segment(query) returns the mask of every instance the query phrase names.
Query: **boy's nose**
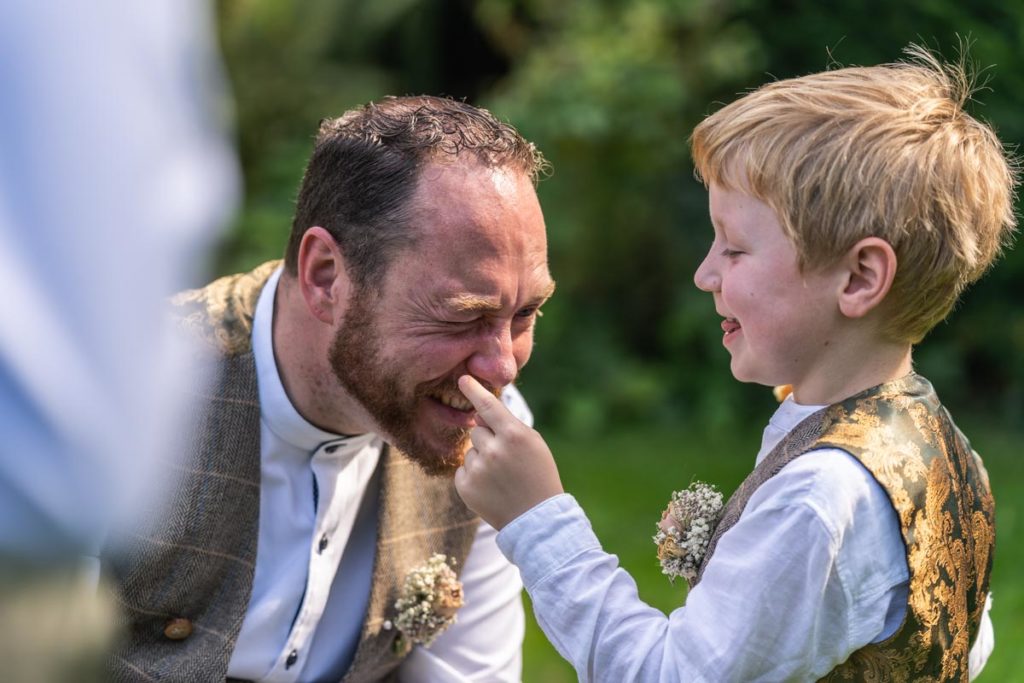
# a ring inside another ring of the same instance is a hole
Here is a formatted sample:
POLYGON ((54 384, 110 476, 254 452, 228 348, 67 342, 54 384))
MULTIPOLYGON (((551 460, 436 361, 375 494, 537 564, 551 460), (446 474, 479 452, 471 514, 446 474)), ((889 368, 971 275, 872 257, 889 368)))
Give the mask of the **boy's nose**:
POLYGON ((711 264, 711 256, 709 252, 695 272, 694 277, 694 282, 698 289, 708 292, 714 292, 719 290, 721 282, 720 277, 711 264))

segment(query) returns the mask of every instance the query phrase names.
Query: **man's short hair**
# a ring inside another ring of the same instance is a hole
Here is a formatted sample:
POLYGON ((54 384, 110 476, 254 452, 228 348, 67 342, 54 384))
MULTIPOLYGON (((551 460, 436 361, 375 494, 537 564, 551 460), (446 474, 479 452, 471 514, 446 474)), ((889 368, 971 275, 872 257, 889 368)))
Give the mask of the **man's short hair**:
POLYGON ((893 286, 883 306, 886 316, 882 331, 889 339, 915 343, 948 314, 963 289, 981 276, 1009 241, 1015 225, 1013 208, 1018 169, 990 127, 963 111, 974 86, 963 58, 959 64, 944 64, 928 50, 912 45, 905 51, 910 60, 881 66, 843 68, 767 84, 712 114, 695 128, 691 140, 696 173, 704 182, 749 193, 772 207, 798 254, 801 270, 829 265, 861 239, 875 235, 891 243, 899 264, 893 286))
POLYGON ((488 111, 452 99, 427 96, 389 97, 347 112, 339 118, 322 120, 297 198, 297 205, 285 258, 286 271, 296 275, 299 244, 308 227, 321 226, 333 236, 345 256, 348 271, 358 287, 378 286, 390 260, 398 250, 415 242, 417 236, 409 220, 408 203, 415 190, 423 164, 470 154, 481 163, 495 167, 507 167, 527 173, 534 181, 546 170, 546 161, 533 144, 525 140, 511 125, 501 122, 488 111))

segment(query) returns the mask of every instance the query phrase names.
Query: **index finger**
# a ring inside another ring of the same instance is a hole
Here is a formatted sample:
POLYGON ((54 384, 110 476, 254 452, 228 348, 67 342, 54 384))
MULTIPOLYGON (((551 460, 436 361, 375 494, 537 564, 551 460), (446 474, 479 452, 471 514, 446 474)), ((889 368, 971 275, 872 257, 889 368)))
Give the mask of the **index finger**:
POLYGON ((498 398, 485 389, 476 379, 469 375, 464 375, 459 378, 458 383, 460 390, 473 405, 482 421, 495 432, 518 421, 498 398))

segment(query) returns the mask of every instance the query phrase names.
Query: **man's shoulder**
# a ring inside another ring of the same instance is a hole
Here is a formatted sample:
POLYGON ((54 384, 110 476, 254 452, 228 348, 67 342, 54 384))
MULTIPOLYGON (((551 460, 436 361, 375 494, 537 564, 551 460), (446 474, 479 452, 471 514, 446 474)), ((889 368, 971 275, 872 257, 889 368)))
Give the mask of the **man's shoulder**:
POLYGON ((278 260, 267 262, 248 272, 224 276, 201 288, 186 290, 175 295, 170 300, 170 310, 177 327, 222 354, 230 356, 246 353, 251 350, 251 336, 254 313, 260 293, 271 275, 282 263, 278 260))
POLYGON ((515 385, 510 384, 503 388, 500 397, 503 403, 513 415, 528 426, 532 427, 534 418, 532 413, 524 397, 515 385))

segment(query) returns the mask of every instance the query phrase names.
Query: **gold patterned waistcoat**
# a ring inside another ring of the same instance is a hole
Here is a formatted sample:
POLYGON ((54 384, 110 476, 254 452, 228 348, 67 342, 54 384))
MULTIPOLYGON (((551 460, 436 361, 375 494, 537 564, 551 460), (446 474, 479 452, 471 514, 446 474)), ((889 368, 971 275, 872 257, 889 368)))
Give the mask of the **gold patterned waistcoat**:
POLYGON ((809 416, 789 433, 747 478, 728 501, 700 570, 701 575, 719 539, 739 518, 753 492, 794 458, 814 449, 837 448, 846 451, 862 463, 884 489, 898 515, 909 567, 909 593, 905 621, 889 639, 860 648, 822 680, 831 681, 925 682, 968 681, 968 655, 978 631, 989 585, 994 546, 994 502, 982 462, 939 402, 930 383, 920 375, 913 374, 873 388, 809 416))
MULTIPOLYGON (((172 301, 179 324, 216 352, 209 363, 208 383, 190 397, 195 420, 183 456, 167 466, 177 480, 165 509, 112 565, 117 584, 116 597, 124 615, 124 642, 112 658, 111 680, 223 681, 250 599, 255 570, 260 498, 260 415, 255 365, 250 341, 253 313, 260 292, 279 262, 271 262, 249 273, 222 278, 202 289, 183 293, 172 301)), ((407 573, 437 553, 447 554, 460 570, 473 542, 479 519, 463 505, 449 479, 427 476, 409 457, 388 446, 381 452, 378 532, 371 591, 359 641, 345 683, 391 679, 407 652, 395 647, 394 606, 407 573)))

